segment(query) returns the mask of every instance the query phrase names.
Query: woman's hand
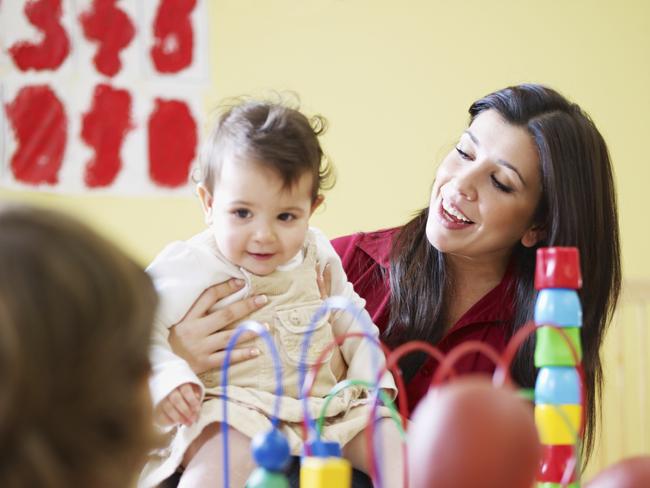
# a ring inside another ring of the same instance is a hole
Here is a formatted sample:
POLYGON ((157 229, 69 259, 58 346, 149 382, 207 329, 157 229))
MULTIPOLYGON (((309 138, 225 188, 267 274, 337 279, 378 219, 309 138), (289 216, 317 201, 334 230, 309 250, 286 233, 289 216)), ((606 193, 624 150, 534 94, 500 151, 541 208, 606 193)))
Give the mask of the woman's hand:
POLYGON ((328 262, 321 273, 319 263, 316 267, 317 282, 321 297, 322 301, 326 299, 331 295, 331 268, 328 262))
MULTIPOLYGON (((221 330, 226 327, 239 321, 266 303, 268 298, 263 295, 252 296, 233 303, 219 310, 208 314, 208 310, 218 301, 241 289, 245 285, 242 280, 232 279, 226 282, 210 287, 202 293, 181 321, 169 329, 169 342, 173 351, 187 362, 195 373, 199 374, 222 365, 225 358, 225 349, 235 330, 221 330)), ((246 347, 245 343, 256 337, 255 333, 247 331, 241 334, 237 342, 237 346, 231 350, 230 363, 240 362, 259 355, 260 351, 256 348, 246 347)))

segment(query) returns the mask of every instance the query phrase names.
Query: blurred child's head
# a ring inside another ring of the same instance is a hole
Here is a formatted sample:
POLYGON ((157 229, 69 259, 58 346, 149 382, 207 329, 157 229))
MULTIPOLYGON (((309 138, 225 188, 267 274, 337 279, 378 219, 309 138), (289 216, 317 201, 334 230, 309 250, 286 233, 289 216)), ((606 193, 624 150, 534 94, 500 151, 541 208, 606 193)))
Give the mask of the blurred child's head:
POLYGON ((321 190, 331 186, 332 170, 321 148, 318 137, 325 130, 325 120, 318 116, 310 120, 297 110, 283 103, 249 100, 227 108, 219 117, 202 151, 202 176, 198 186, 198 191, 208 223, 212 226, 218 247, 227 259, 255 274, 266 275, 295 256, 303 245, 310 216, 323 200, 321 190))
POLYGON ((115 247, 78 222, 55 212, 25 207, 0 207, 0 453, 0 477, 3 487, 33 486, 48 487, 86 486, 119 487, 131 485, 152 444, 151 407, 146 381, 149 371, 148 350, 156 296, 150 280, 140 267, 115 247))

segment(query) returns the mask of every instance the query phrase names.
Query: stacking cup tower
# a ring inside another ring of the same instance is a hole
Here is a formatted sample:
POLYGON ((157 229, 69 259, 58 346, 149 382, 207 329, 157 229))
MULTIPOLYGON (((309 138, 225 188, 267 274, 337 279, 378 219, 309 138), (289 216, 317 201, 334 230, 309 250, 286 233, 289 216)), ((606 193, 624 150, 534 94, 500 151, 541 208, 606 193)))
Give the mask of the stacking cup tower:
POLYGON ((577 291, 582 285, 578 249, 570 247, 551 247, 537 249, 535 288, 539 291, 535 307, 534 319, 537 326, 536 334, 535 365, 539 370, 535 387, 535 420, 543 448, 543 456, 537 476, 537 488, 576 488, 580 486, 576 477, 582 414, 582 398, 580 374, 577 368, 582 358, 580 331, 582 324, 582 309, 577 291), (567 466, 571 473, 565 473, 567 466))

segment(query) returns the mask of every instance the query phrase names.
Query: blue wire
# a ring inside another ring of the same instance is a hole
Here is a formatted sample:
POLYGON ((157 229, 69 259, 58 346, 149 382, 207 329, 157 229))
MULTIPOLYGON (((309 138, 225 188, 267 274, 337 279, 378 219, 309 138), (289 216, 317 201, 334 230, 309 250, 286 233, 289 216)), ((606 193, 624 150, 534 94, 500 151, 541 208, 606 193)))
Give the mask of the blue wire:
POLYGON ((230 363, 231 351, 241 334, 247 331, 251 331, 262 337, 266 342, 274 362, 276 381, 276 400, 274 405, 273 414, 271 421, 274 429, 278 428, 279 420, 278 420, 280 404, 280 400, 283 395, 282 376, 282 368, 278 352, 276 348, 273 340, 266 328, 258 322, 253 320, 248 320, 241 323, 236 329, 225 349, 226 353, 222 369, 222 378, 221 385, 223 389, 222 410, 223 419, 222 423, 223 439, 223 469, 224 487, 230 486, 229 481, 228 431, 227 410, 228 396, 227 398, 228 370, 230 363))
MULTIPOLYGON (((309 412, 307 395, 305 382, 307 371, 306 360, 311 338, 315 329, 316 324, 328 313, 332 310, 338 309, 347 311, 352 316, 353 320, 358 321, 365 330, 364 335, 372 342, 377 344, 375 333, 376 329, 374 325, 367 314, 363 314, 364 310, 354 305, 351 300, 341 296, 334 296, 326 299, 313 316, 310 322, 302 343, 299 370, 299 377, 298 390, 301 396, 304 417, 307 421, 310 438, 319 438, 315 423, 309 412)), ((375 348, 375 354, 371 354, 372 369, 377 371, 379 362, 379 353, 375 348)))

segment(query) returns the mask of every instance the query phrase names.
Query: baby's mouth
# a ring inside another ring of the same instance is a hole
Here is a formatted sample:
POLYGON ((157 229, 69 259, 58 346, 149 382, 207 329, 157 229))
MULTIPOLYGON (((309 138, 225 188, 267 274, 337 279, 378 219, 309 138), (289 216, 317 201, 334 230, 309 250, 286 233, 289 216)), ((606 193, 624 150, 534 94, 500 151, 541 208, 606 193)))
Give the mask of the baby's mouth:
POLYGON ((274 253, 258 253, 248 252, 249 255, 256 259, 263 260, 269 259, 274 256, 274 253))

